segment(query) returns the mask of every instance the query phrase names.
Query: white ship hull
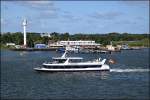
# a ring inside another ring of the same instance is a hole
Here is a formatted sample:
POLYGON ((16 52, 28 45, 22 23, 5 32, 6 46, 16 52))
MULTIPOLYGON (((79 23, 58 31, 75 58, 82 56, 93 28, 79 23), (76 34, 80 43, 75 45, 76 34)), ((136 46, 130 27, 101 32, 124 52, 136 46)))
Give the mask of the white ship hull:
POLYGON ((84 71, 109 71, 109 69, 105 69, 95 68, 78 68, 64 69, 55 69, 41 68, 33 68, 37 71, 41 71, 54 72, 71 72, 84 71))
POLYGON ((108 65, 105 64, 100 67, 95 67, 89 68, 91 67, 87 68, 49 68, 41 67, 43 68, 37 67, 39 68, 35 68, 33 69, 37 71, 41 71, 54 72, 71 72, 84 71, 109 71, 110 69, 108 65))
POLYGON ((106 59, 104 59, 101 61, 100 62, 100 58, 96 60, 92 61, 82 62, 73 62, 73 60, 80 60, 83 58, 79 57, 67 57, 65 56, 66 52, 61 56, 63 57, 56 57, 52 59, 55 61, 47 63, 43 63, 43 67, 34 68, 34 70, 39 71, 55 72, 67 72, 82 71, 108 71, 110 70, 109 65, 105 64, 106 59))

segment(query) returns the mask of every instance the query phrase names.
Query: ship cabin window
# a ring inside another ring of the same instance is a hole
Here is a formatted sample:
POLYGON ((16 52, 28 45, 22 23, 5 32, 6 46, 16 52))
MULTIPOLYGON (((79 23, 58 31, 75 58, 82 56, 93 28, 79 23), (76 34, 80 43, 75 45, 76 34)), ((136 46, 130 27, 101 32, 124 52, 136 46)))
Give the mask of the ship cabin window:
POLYGON ((53 62, 59 63, 63 63, 67 60, 65 59, 55 59, 55 61, 53 62))
POLYGON ((69 62, 76 63, 81 62, 83 60, 81 59, 69 59, 69 62))

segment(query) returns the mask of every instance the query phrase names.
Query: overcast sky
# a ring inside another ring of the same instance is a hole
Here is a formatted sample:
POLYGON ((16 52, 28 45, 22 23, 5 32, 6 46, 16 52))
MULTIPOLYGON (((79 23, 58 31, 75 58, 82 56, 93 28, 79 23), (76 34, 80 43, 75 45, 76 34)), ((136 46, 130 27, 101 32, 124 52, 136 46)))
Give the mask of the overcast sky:
POLYGON ((81 32, 82 33, 99 33, 118 32, 139 33, 137 34, 145 33, 149 33, 149 2, 147 1, 1 1, 1 32, 22 32, 23 30, 21 24, 23 19, 26 18, 28 22, 27 31, 30 32, 62 32, 60 33, 67 32, 73 34, 81 32))

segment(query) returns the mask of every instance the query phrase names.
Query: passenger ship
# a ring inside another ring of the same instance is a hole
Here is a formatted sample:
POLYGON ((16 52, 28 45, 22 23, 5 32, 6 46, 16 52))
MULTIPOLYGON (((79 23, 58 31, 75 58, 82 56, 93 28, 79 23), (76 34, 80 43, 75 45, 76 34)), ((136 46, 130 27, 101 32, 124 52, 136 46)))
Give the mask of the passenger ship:
POLYGON ((67 72, 74 71, 72 72, 77 71, 109 71, 110 69, 109 65, 105 64, 106 59, 103 59, 102 62, 100 58, 93 61, 88 61, 82 62, 83 57, 82 59, 82 57, 66 57, 67 50, 66 52, 65 50, 65 53, 60 57, 55 57, 51 58, 54 60, 51 62, 45 63, 44 62, 42 67, 40 67, 34 68, 34 70, 38 71, 42 71, 57 72, 67 72))

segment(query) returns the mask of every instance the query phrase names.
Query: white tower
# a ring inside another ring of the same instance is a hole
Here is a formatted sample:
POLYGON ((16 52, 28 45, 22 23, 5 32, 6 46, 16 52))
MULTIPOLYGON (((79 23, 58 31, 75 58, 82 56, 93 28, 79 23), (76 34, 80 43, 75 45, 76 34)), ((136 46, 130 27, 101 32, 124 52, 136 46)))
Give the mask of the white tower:
POLYGON ((24 45, 26 48, 26 31, 27 21, 28 20, 24 19, 22 25, 23 25, 24 35, 24 45))

